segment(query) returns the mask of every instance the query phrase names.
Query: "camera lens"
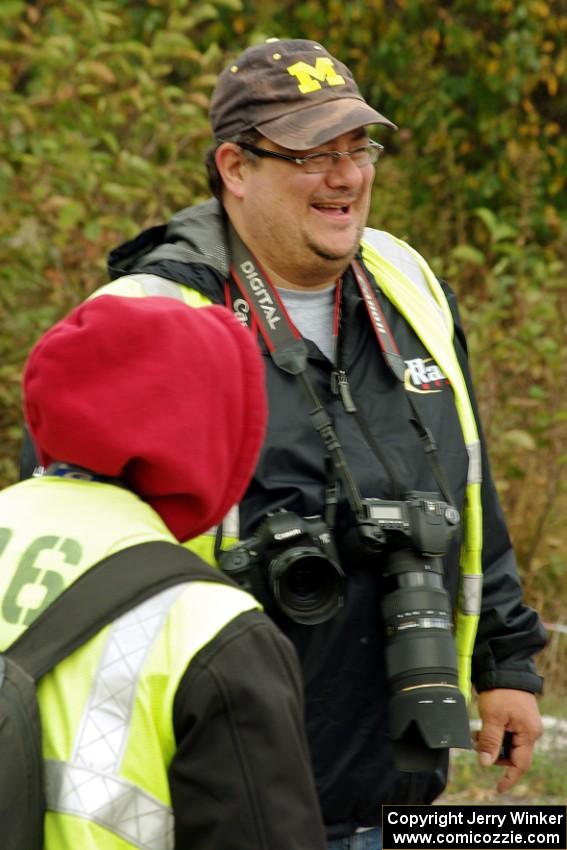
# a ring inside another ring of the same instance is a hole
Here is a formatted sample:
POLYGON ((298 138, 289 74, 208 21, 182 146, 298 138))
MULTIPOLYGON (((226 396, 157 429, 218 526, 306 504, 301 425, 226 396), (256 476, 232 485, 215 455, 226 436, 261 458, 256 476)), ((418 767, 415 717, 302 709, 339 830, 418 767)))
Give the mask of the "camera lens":
POLYGON ((295 622, 310 625, 321 623, 333 617, 342 606, 344 599, 342 590, 343 574, 333 563, 317 550, 306 547, 297 547, 288 550, 272 560, 269 566, 269 579, 272 592, 282 610, 295 622))
POLYGON ((286 576, 285 582, 288 593, 302 601, 307 605, 312 604, 317 601, 319 594, 319 590, 316 570, 311 562, 313 556, 309 556, 298 563, 290 567, 286 576))
POLYGON ((440 559, 424 557, 409 548, 390 553, 385 569, 387 591, 382 598, 382 614, 387 635, 386 664, 390 693, 390 734, 394 758, 398 769, 406 771, 433 770, 442 757, 442 751, 452 747, 471 747, 466 705, 458 687, 457 657, 452 631, 452 610, 451 601, 442 581, 442 563, 440 559))

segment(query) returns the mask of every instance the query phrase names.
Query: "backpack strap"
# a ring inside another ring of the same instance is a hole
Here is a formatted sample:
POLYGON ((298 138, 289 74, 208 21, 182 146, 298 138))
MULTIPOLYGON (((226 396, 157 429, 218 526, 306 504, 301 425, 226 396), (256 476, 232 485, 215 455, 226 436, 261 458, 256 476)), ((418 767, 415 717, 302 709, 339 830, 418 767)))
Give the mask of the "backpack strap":
POLYGON ((36 682, 44 675, 109 623, 148 598, 173 585, 191 581, 210 581, 235 587, 236 584, 183 546, 166 541, 150 541, 123 549, 103 559, 89 569, 64 591, 55 600, 4 653, 22 667, 36 682))

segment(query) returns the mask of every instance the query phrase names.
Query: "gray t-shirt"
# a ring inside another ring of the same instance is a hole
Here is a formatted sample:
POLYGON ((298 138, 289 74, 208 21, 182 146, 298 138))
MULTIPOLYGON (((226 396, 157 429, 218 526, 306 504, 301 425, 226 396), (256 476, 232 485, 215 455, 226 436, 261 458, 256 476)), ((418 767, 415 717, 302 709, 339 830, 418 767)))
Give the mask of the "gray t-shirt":
POLYGON ((324 289, 312 291, 300 290, 291 290, 278 288, 278 292, 293 323, 304 338, 313 341, 324 355, 333 363, 335 358, 333 331, 333 322, 335 298, 335 283, 324 289))

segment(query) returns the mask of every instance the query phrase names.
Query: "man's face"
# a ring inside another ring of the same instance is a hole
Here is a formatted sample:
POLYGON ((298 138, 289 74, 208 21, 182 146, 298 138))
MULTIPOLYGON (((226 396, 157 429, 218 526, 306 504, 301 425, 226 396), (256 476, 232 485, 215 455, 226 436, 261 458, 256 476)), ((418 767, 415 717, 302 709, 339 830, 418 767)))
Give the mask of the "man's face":
MULTIPOLYGON (((369 164, 361 168, 346 156, 334 161, 329 172, 307 173, 303 166, 277 159, 261 158, 245 165, 239 219, 235 222, 249 248, 271 272, 293 286, 309 288, 325 285, 342 273, 356 252, 367 218, 375 166, 369 164)), ((259 141, 257 146, 280 153, 300 157, 327 151, 351 151, 368 143, 365 129, 361 128, 339 136, 322 146, 306 151, 292 151, 278 146, 266 139, 259 141)))

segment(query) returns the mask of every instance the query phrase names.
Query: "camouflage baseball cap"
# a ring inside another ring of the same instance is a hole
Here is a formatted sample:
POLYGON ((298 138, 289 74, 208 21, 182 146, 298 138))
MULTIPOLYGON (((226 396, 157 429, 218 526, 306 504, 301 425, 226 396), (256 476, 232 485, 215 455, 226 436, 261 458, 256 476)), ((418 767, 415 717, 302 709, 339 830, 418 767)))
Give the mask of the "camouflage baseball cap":
POLYGON ((219 141, 228 140, 247 130, 255 129, 273 142, 287 148, 301 151, 324 144, 339 135, 370 124, 381 124, 396 129, 395 125, 365 102, 349 69, 318 43, 302 39, 270 39, 266 43, 248 48, 221 73, 212 98, 210 116, 214 136, 219 141))

